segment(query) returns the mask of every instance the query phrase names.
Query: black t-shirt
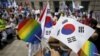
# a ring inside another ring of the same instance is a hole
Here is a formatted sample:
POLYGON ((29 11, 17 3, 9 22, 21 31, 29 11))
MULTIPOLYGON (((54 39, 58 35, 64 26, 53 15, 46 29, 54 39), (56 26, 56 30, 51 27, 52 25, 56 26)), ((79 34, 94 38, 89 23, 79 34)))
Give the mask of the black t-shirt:
MULTIPOLYGON (((100 28, 95 28, 96 32, 98 35, 97 39, 94 41, 92 41, 95 45, 97 48, 97 49, 99 52, 100 54, 100 43, 99 45, 100 41, 100 28)), ((90 39, 90 41, 91 41, 91 40, 90 39)))

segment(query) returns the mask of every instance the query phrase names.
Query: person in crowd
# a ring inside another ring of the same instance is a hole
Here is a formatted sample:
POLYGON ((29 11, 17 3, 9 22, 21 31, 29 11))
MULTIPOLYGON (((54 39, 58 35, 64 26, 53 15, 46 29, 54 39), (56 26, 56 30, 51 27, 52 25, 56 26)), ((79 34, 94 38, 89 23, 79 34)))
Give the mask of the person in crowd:
POLYGON ((92 9, 89 13, 89 18, 92 19, 96 19, 95 15, 93 10, 92 9))
POLYGON ((72 14, 72 18, 76 20, 77 21, 81 20, 82 14, 83 13, 79 10, 75 10, 72 14))
POLYGON ((82 18, 79 20, 80 23, 90 26, 90 20, 87 16, 86 14, 83 14, 82 18))
POLYGON ((20 14, 20 16, 19 14, 16 20, 17 22, 17 25, 24 20, 24 18, 22 14, 20 14))
POLYGON ((28 51, 28 56, 33 56, 39 51, 41 46, 40 45, 37 41, 33 43, 31 43, 27 42, 26 45, 27 43, 28 51))
POLYGON ((95 33, 91 36, 89 40, 91 41, 96 45, 97 49, 99 52, 100 54, 100 47, 99 49, 100 45, 99 43, 100 41, 100 28, 97 27, 97 23, 98 24, 96 20, 95 19, 91 19, 91 25, 90 25, 94 30, 95 28, 95 33))
POLYGON ((41 51, 37 52, 35 56, 60 56, 59 52, 54 49, 51 49, 50 52, 46 53, 45 54, 44 50, 39 50, 41 51))
POLYGON ((70 17, 70 13, 68 12, 66 12, 66 16, 69 17, 70 17))
POLYGON ((3 10, 3 13, 2 18, 4 19, 8 19, 9 16, 7 10, 5 10, 7 9, 3 10))
POLYGON ((31 14, 33 19, 35 19, 35 11, 36 10, 32 9, 31 14))
POLYGON ((13 40, 15 35, 16 35, 15 31, 16 23, 16 19, 14 14, 11 14, 9 18, 8 18, 6 22, 7 22, 6 25, 6 30, 5 30, 7 34, 7 41, 13 40))
POLYGON ((40 18, 40 13, 39 13, 35 16, 38 16, 34 19, 37 20, 40 18))
POLYGON ((35 56, 69 56, 71 51, 72 50, 59 41, 53 38, 50 38, 49 42, 48 43, 50 47, 50 49, 42 48, 44 49, 39 49, 39 50, 36 54, 35 56))
POLYGON ((5 30, 5 28, 6 24, 4 19, 2 19, 2 15, 4 14, 0 14, 0 37, 1 35, 0 40, 0 45, 2 49, 2 45, 3 47, 7 42, 6 43, 7 38, 7 34, 5 30))
POLYGON ((51 14, 53 19, 52 18, 53 22, 53 25, 56 25, 57 21, 58 20, 57 15, 52 12, 51 14))
POLYGON ((60 52, 61 56, 69 56, 69 55, 72 50, 68 47, 64 45, 64 44, 60 42, 60 47, 62 52, 61 53, 60 52))

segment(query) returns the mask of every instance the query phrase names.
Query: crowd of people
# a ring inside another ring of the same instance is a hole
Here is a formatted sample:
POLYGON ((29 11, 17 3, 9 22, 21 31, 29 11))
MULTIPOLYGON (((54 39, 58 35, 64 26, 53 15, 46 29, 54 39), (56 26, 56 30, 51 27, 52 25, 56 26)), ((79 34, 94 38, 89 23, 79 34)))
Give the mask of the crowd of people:
MULTIPOLYGON (((17 7, 19 8, 10 7, 12 8, 0 8, 0 48, 3 48, 7 43, 8 45, 9 41, 15 39, 16 36, 17 38, 17 32, 16 31, 19 23, 25 19, 31 19, 38 20, 38 19, 40 16, 41 15, 40 10, 29 9, 31 8, 27 6, 22 7, 22 6, 17 7)), ((95 18, 92 17, 92 15, 93 11, 92 11, 89 13, 90 17, 89 15, 88 17, 88 13, 80 13, 82 14, 78 13, 81 11, 78 10, 71 13, 67 10, 66 9, 66 13, 63 11, 57 12, 59 13, 53 12, 51 12, 53 23, 55 25, 57 21, 60 17, 60 16, 64 16, 72 18, 80 22, 81 23, 82 23, 91 27, 95 29, 96 30, 94 34, 93 34, 89 40, 93 42, 96 46, 99 52, 100 51, 100 47, 99 49, 100 45, 98 44, 100 41, 100 37, 99 39, 100 35, 100 28, 98 28, 96 27, 98 23, 95 19, 95 18)), ((54 52, 58 54, 60 52, 54 52)), ((53 50, 50 51, 54 51, 52 53, 55 51, 53 50)), ((38 54, 36 55, 38 56, 38 54)), ((53 53, 52 55, 54 55, 53 53)))
POLYGON ((15 35, 16 37, 16 32, 17 26, 20 22, 27 18, 33 18, 34 18, 34 14, 33 17, 31 17, 31 11, 27 8, 29 7, 21 7, 21 9, 19 5, 19 8, 12 7, 10 8, 4 8, 0 7, 0 37, 1 35, 0 40, 0 48, 1 48, 7 44, 9 41, 10 43, 10 40, 14 39, 15 35))

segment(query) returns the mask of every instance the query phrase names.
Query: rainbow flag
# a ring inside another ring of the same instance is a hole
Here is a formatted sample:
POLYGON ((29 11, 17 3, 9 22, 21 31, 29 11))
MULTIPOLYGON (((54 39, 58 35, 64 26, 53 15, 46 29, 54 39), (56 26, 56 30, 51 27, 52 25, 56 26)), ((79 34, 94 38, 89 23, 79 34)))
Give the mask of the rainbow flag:
POLYGON ((22 21, 21 23, 18 25, 18 30, 17 31, 18 31, 18 34, 20 39, 26 42, 31 42, 31 43, 34 43, 34 41, 41 41, 36 36, 38 36, 41 39, 41 33, 42 33, 41 27, 40 24, 36 20, 33 19, 26 19, 22 21), (35 36, 35 35, 37 35, 35 36))
POLYGON ((81 56, 99 56, 97 55, 98 53, 96 46, 91 42, 89 41, 86 41, 86 42, 83 46, 81 50, 79 51, 78 55, 81 56))

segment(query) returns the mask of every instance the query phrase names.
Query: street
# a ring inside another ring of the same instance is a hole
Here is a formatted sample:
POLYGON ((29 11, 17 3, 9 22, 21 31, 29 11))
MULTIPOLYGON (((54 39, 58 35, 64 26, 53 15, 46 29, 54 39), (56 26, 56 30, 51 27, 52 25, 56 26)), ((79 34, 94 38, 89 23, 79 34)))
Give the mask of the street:
POLYGON ((15 40, 10 44, 9 44, 1 50, 0 51, 0 56, 27 56, 27 48, 25 42, 24 42, 20 40, 15 40))

